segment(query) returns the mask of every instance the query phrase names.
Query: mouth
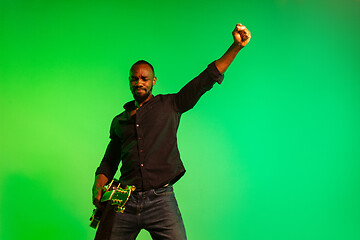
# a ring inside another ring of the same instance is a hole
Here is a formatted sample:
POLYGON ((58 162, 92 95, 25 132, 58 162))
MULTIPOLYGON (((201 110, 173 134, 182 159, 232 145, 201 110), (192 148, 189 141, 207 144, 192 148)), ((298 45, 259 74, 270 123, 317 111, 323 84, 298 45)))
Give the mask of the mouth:
POLYGON ((146 92, 145 89, 141 88, 136 88, 138 89, 134 89, 136 93, 146 92))

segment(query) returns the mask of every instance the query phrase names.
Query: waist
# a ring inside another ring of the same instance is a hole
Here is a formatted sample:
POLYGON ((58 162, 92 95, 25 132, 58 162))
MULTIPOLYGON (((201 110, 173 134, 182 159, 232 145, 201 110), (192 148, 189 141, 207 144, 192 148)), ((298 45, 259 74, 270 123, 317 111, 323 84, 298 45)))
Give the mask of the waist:
POLYGON ((136 188, 134 192, 133 190, 134 193, 145 192, 153 191, 158 189, 165 188, 171 186, 172 188, 172 185, 168 183, 164 185, 159 187, 151 188, 145 189, 147 188, 143 189, 145 188, 136 188))

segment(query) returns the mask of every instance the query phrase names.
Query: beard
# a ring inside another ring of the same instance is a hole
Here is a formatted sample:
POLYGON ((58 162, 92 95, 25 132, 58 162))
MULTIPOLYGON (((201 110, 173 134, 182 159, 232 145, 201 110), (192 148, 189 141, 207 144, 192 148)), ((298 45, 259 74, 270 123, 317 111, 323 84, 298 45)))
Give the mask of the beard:
POLYGON ((134 88, 132 89, 132 93, 134 98, 138 103, 142 103, 143 102, 151 95, 153 86, 152 85, 150 89, 142 88, 134 88), (139 92, 136 90, 140 89, 143 90, 139 92))

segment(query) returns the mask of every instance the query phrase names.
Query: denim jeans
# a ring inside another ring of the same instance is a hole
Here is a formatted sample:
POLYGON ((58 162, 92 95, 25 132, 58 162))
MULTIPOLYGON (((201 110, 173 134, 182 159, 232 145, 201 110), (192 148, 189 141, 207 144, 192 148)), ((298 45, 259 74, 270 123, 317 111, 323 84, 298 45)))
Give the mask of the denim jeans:
POLYGON ((107 239, 112 240, 126 240, 135 239, 142 228, 149 232, 153 239, 160 240, 182 240, 186 239, 186 234, 182 218, 175 197, 172 186, 168 186, 157 189, 154 189, 142 192, 133 192, 128 201, 124 213, 116 212, 114 211, 114 207, 109 204, 106 207, 94 240, 103 240, 107 239))

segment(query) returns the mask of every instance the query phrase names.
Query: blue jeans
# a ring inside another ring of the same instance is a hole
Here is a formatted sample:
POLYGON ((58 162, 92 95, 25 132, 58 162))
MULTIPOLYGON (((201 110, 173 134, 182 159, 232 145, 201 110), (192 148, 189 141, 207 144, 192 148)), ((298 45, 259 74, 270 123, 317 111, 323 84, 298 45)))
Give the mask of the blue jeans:
POLYGON ((103 240, 107 239, 112 240, 126 240, 135 239, 142 228, 149 232, 153 239, 166 240, 182 240, 186 239, 186 234, 182 218, 175 197, 172 186, 168 186, 157 189, 154 189, 142 192, 133 192, 128 201, 124 213, 116 212, 114 211, 114 207, 109 204, 106 207, 94 240, 103 240))

